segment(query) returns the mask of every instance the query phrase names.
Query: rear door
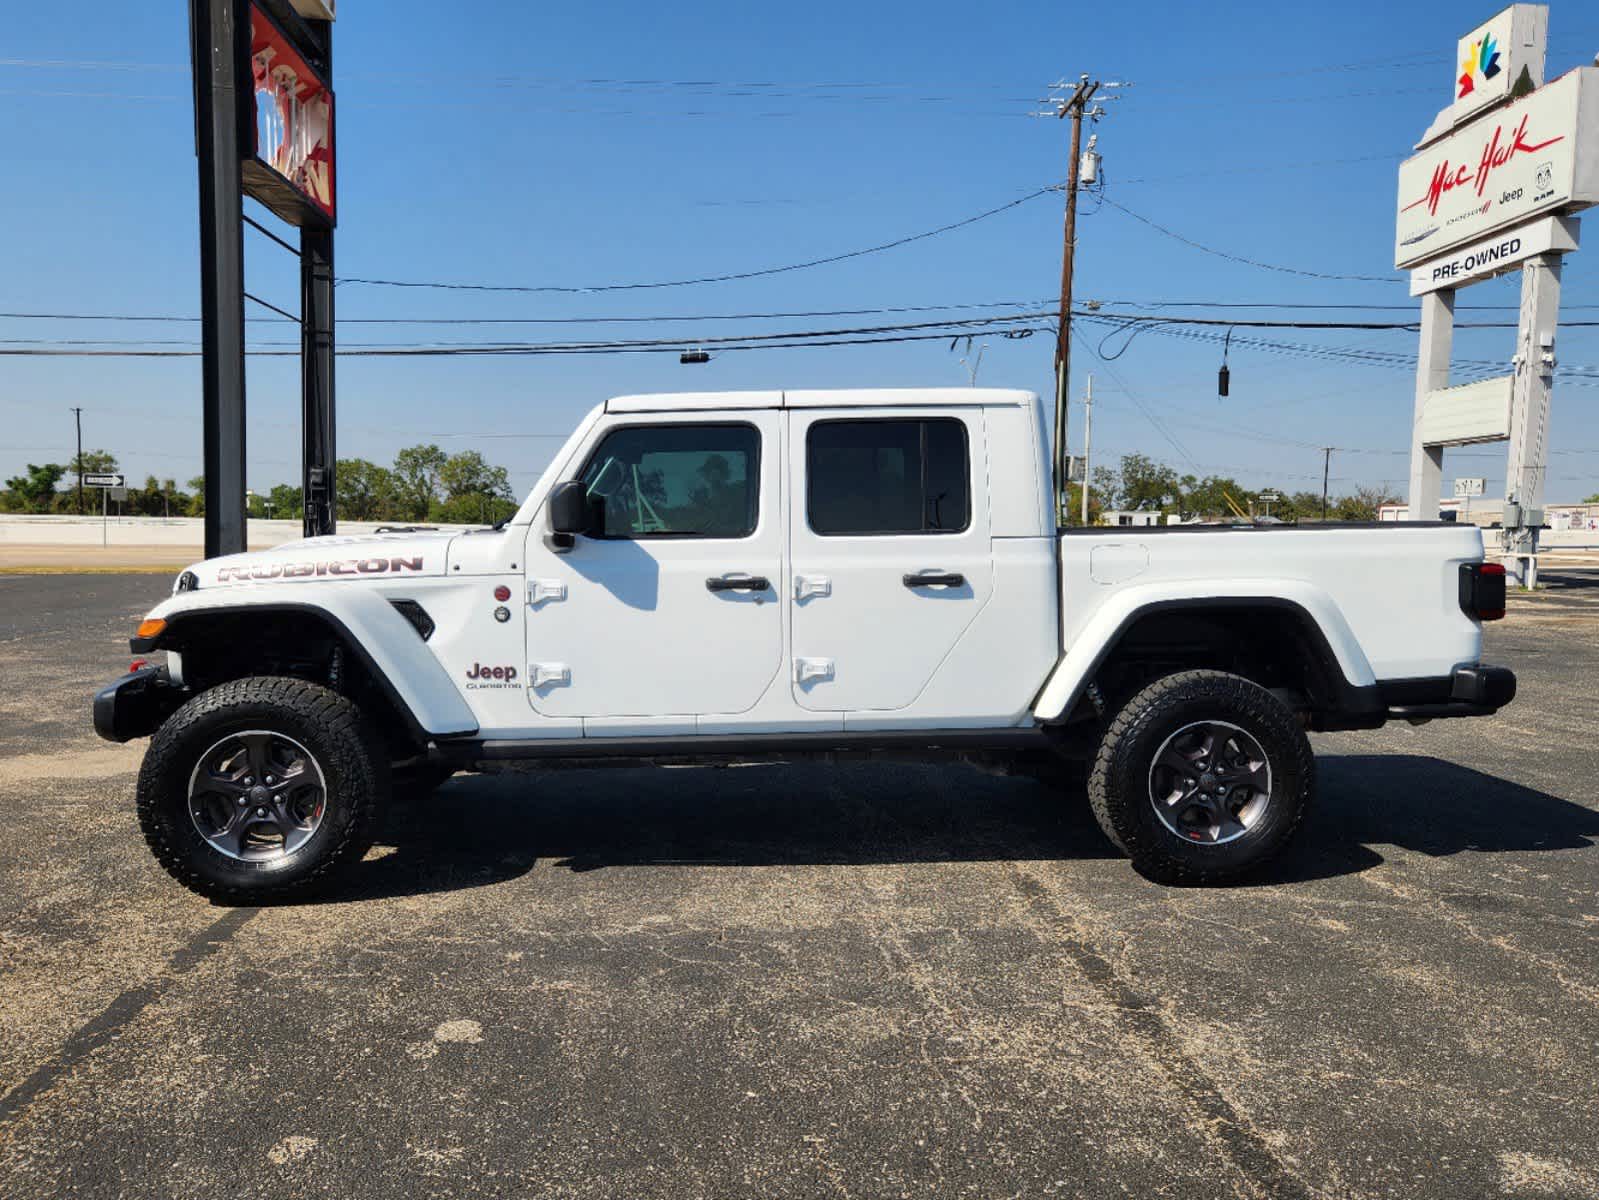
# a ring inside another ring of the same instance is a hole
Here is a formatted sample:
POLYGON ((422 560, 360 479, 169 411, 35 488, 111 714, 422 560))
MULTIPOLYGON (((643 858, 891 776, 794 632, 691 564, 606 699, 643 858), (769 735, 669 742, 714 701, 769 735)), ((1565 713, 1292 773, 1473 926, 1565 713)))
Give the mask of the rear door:
POLYGON ((602 524, 563 553, 536 534, 528 541, 527 686, 532 705, 541 715, 595 718, 636 717, 635 726, 708 713, 739 713, 753 706, 783 669, 782 609, 779 600, 784 529, 780 513, 780 415, 775 409, 681 415, 640 414, 606 419, 598 428, 576 474, 602 512, 602 524))
POLYGON ((796 704, 812 711, 895 711, 911 706, 990 595, 992 583, 983 410, 941 407, 864 416, 850 410, 791 409, 789 444, 792 645, 791 678, 796 704))

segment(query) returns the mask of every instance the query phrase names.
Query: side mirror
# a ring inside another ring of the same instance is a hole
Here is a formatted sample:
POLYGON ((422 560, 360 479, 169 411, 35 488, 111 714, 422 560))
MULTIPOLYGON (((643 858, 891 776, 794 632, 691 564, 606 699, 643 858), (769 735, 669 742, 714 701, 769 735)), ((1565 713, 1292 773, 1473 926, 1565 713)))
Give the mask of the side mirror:
POLYGON ((589 499, 585 485, 581 481, 571 480, 557 485, 551 494, 549 502, 549 520, 552 533, 568 537, 589 532, 592 527, 593 507, 589 499))

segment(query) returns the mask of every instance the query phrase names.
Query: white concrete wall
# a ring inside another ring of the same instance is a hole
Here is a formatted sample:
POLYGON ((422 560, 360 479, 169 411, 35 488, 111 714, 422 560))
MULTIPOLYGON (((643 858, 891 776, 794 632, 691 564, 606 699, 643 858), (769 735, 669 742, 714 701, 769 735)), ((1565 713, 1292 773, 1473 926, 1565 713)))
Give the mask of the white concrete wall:
MULTIPOLYGON (((112 517, 103 524, 100 517, 53 515, 0 514, 0 545, 101 546, 118 546, 202 548, 204 542, 204 521, 200 518, 112 517)), ((249 520, 248 539, 251 549, 263 549, 302 537, 302 526, 299 520, 249 520)), ((374 533, 383 523, 392 526, 403 522, 364 522, 340 521, 337 530, 342 536, 374 533)))

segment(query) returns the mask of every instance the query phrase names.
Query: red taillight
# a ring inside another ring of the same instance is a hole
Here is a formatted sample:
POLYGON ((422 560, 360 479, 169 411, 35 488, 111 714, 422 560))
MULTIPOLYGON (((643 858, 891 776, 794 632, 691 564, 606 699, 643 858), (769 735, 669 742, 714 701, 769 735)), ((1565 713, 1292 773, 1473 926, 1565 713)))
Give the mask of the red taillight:
POLYGON ((1462 564, 1460 575, 1459 601, 1462 609, 1467 615, 1482 621, 1501 620, 1506 614, 1506 571, 1502 563, 1494 562, 1462 564))
POLYGON ((130 664, 129 669, 129 673, 135 673, 146 668, 151 665, 147 660, 139 659, 135 659, 130 664))

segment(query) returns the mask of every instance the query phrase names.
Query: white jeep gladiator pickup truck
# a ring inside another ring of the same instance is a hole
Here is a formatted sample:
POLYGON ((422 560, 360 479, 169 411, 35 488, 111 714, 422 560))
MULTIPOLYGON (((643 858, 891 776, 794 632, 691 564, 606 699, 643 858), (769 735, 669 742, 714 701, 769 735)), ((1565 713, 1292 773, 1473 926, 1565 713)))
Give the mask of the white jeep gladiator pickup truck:
POLYGON ((1481 664, 1482 622, 1504 615, 1504 577, 1472 525, 1410 524, 1056 529, 1044 409, 1029 392, 967 388, 623 396, 589 412, 510 521, 498 528, 317 538, 191 565, 131 639, 135 655, 165 651, 165 665, 139 665, 95 697, 96 730, 116 742, 153 735, 138 781, 138 816, 155 855, 180 882, 209 896, 243 902, 302 893, 366 851, 390 789, 434 787, 455 770, 491 770, 506 760, 715 764, 855 752, 924 759, 939 754, 1001 769, 1089 759, 1088 799, 1104 832, 1147 876, 1169 882, 1224 880, 1278 852, 1306 816, 1315 771, 1306 732, 1492 713, 1514 697, 1513 673, 1481 664))

